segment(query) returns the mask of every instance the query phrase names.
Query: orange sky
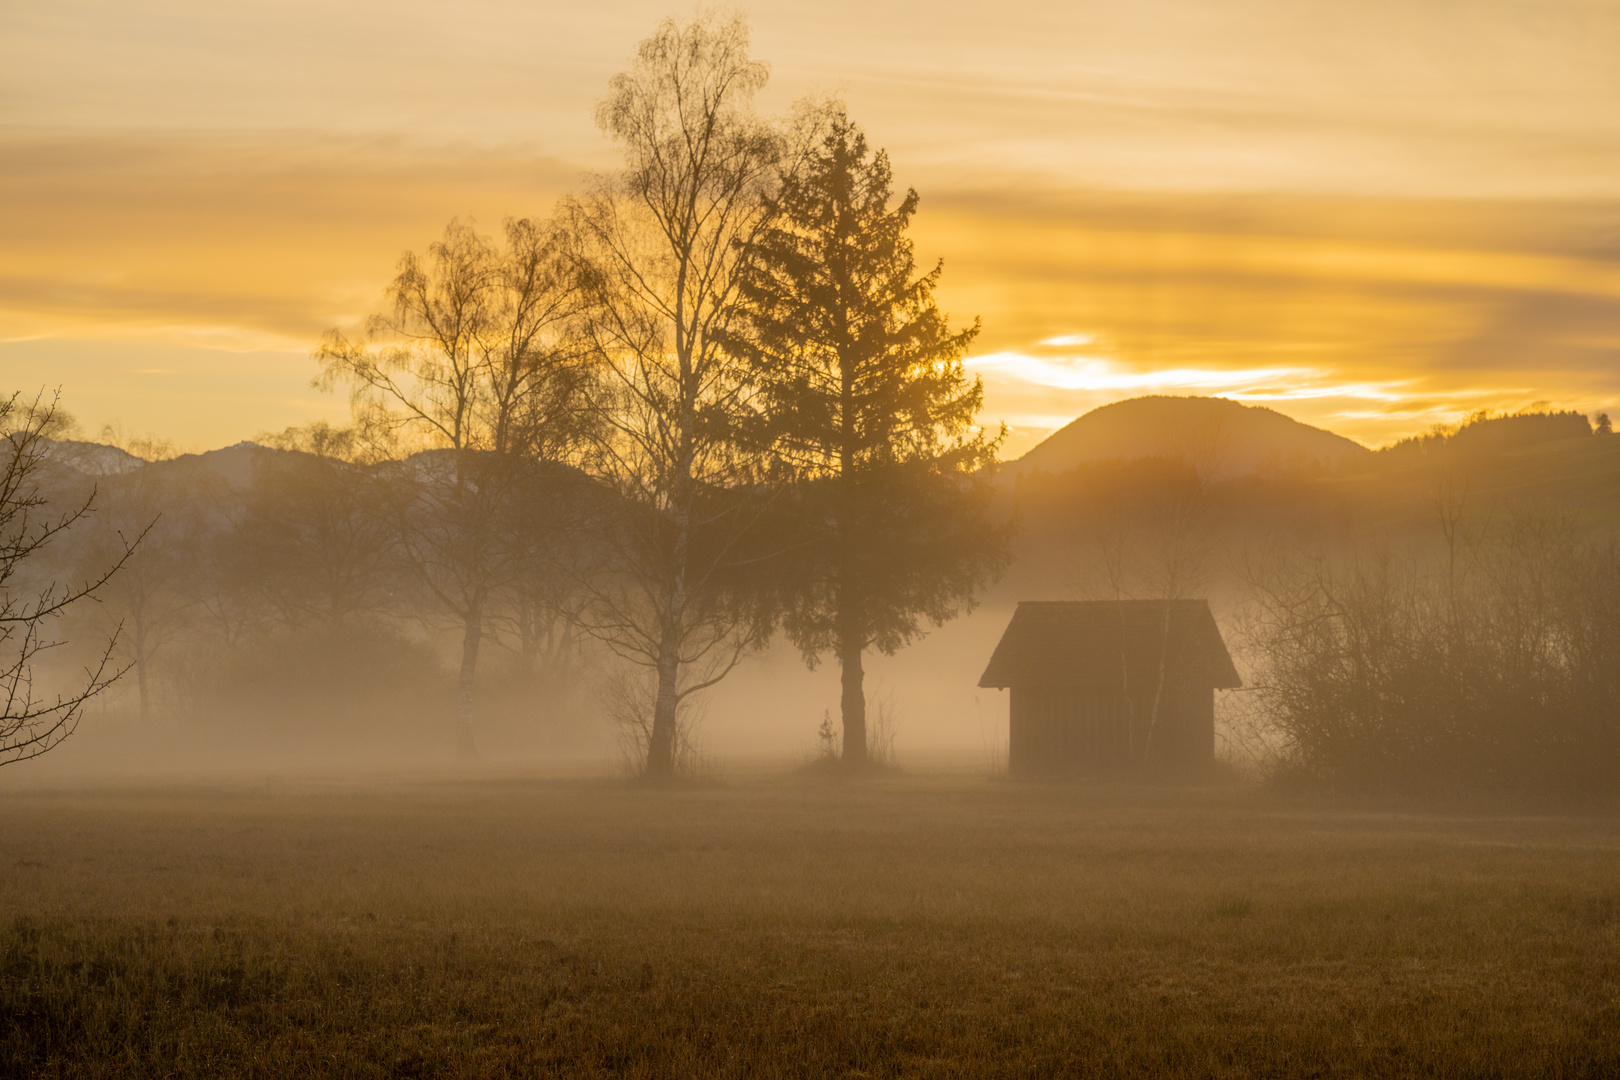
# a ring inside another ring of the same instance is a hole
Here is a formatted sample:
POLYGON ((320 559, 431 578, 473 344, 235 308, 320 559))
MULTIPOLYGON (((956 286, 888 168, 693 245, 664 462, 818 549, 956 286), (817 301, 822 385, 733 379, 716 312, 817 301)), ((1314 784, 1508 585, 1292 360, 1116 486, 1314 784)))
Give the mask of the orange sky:
MULTIPOLYGON (((1155 391, 1229 394, 1377 444, 1479 408, 1548 404, 1620 411, 1620 4, 1601 2, 1227 0, 903 5, 867 1, 748 6, 757 54, 774 65, 768 109, 808 93, 838 92, 922 199, 918 254, 947 260, 943 300, 958 319, 985 319, 972 365, 987 381, 987 417, 1012 424, 1011 455, 1076 414, 1109 400, 1155 391)), ((89 435, 110 421, 202 449, 344 410, 343 400, 311 391, 309 350, 326 327, 354 325, 375 306, 400 250, 425 245, 451 216, 541 215, 586 172, 614 164, 590 117, 605 84, 668 6, 622 2, 603 12, 535 2, 374 3, 57 0, 0 7, 0 303, 0 383, 25 389, 57 384, 89 435)))

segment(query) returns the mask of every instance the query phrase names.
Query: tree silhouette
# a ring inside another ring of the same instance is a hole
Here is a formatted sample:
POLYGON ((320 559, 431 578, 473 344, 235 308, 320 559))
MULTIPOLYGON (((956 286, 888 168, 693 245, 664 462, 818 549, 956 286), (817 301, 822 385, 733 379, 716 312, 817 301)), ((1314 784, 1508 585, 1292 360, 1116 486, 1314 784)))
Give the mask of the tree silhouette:
POLYGON ((459 625, 463 635, 455 717, 458 751, 465 757, 474 754, 473 703, 478 659, 492 602, 527 570, 527 546, 514 539, 510 526, 537 463, 567 463, 578 453, 592 418, 584 396, 592 376, 592 356, 574 330, 585 296, 572 260, 552 227, 525 219, 507 222, 504 249, 466 223, 452 221, 425 260, 406 252, 389 290, 393 310, 369 320, 369 342, 352 342, 333 330, 315 355, 323 370, 315 384, 327 390, 342 382, 350 386, 352 410, 361 429, 380 443, 403 437, 421 453, 387 464, 399 549, 439 611, 459 625))
POLYGON ((705 16, 685 25, 667 19, 640 46, 632 68, 615 77, 597 115, 599 126, 625 150, 625 168, 570 205, 582 260, 596 289, 592 333, 608 372, 601 406, 608 430, 600 445, 600 471, 617 496, 603 529, 612 558, 592 579, 583 625, 624 660, 649 670, 653 685, 644 746, 646 775, 665 779, 674 774, 681 703, 722 679, 760 638, 761 625, 749 605, 735 603, 729 577, 738 559, 738 544, 758 521, 759 456, 737 439, 747 396, 747 366, 722 344, 735 313, 739 278, 770 215, 769 198, 783 153, 783 136, 749 107, 769 71, 748 55, 748 30, 741 18, 705 16))
POLYGON ((95 492, 57 512, 39 484, 54 433, 62 425, 55 401, 36 398, 31 404, 15 393, 0 398, 0 765, 26 760, 47 752, 72 733, 87 702, 110 687, 127 670, 112 661, 120 630, 115 627, 86 667, 82 679, 64 692, 48 693, 36 685, 35 666, 47 652, 66 643, 57 635, 62 616, 96 597, 125 566, 144 535, 144 530, 120 539, 119 549, 94 572, 63 582, 37 571, 48 548, 95 511, 95 492))
POLYGON ((973 425, 982 404, 982 385, 964 372, 963 355, 980 327, 952 330, 933 298, 943 264, 918 277, 908 228, 919 201, 913 189, 891 208, 892 178, 886 153, 869 151, 863 133, 839 108, 825 122, 823 138, 798 176, 787 177, 742 286, 747 323, 726 339, 729 348, 751 359, 756 379, 756 434, 804 481, 796 504, 797 526, 807 539, 785 598, 785 629, 812 666, 830 650, 842 669, 843 758, 857 764, 867 757, 863 654, 869 648, 889 655, 920 635, 924 618, 937 625, 971 607, 976 593, 1004 564, 1005 531, 988 521, 988 475, 999 441, 973 425))

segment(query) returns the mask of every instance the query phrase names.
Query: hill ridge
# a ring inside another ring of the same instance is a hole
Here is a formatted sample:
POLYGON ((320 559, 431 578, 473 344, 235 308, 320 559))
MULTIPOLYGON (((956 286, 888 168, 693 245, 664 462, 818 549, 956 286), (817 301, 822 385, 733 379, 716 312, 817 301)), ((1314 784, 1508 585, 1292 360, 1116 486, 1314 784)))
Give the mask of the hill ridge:
POLYGON ((1092 462, 1160 457, 1185 458, 1218 475, 1233 476, 1256 472, 1272 461, 1279 467, 1295 462, 1319 461, 1327 464, 1372 453, 1370 449, 1342 435, 1297 420, 1267 406, 1250 405, 1224 397, 1147 395, 1106 404, 1083 414, 1020 457, 1003 465, 1003 472, 1013 476, 1036 470, 1060 472, 1092 462))

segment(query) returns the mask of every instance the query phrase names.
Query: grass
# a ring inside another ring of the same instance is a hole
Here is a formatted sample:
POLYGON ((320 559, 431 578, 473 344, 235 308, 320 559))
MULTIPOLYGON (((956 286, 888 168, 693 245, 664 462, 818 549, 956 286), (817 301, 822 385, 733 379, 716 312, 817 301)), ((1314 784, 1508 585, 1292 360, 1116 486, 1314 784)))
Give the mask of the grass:
POLYGON ((1607 819, 1413 814, 1284 802, 1251 791, 1045 787, 939 775, 829 784, 802 775, 737 779, 729 785, 663 792, 604 782, 449 780, 363 786, 9 793, 0 800, 0 1074, 52 1076, 1243 1076, 1603 1076, 1620 1069, 1620 823, 1607 819))

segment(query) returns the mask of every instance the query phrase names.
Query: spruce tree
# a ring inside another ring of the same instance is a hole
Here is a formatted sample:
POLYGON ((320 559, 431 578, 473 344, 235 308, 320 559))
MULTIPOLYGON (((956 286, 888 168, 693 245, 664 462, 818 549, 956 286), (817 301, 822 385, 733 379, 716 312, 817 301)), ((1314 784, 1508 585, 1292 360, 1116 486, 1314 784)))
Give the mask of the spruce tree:
POLYGON ((791 573, 782 574, 785 630, 812 667, 830 651, 842 669, 843 760, 858 765, 868 758, 863 655, 870 648, 889 655, 922 634, 924 618, 937 625, 972 607, 975 595, 1004 565, 1005 531, 988 520, 989 474, 1000 441, 973 425, 982 404, 982 384, 966 373, 962 359, 980 324, 954 331, 933 298, 943 264, 919 276, 908 230, 919 201, 913 189, 894 205, 888 155, 870 151, 861 130, 840 110, 833 110, 815 153, 780 188, 771 225, 759 243, 741 290, 747 329, 728 343, 752 360, 759 436, 800 481, 791 520, 798 539, 791 573))

